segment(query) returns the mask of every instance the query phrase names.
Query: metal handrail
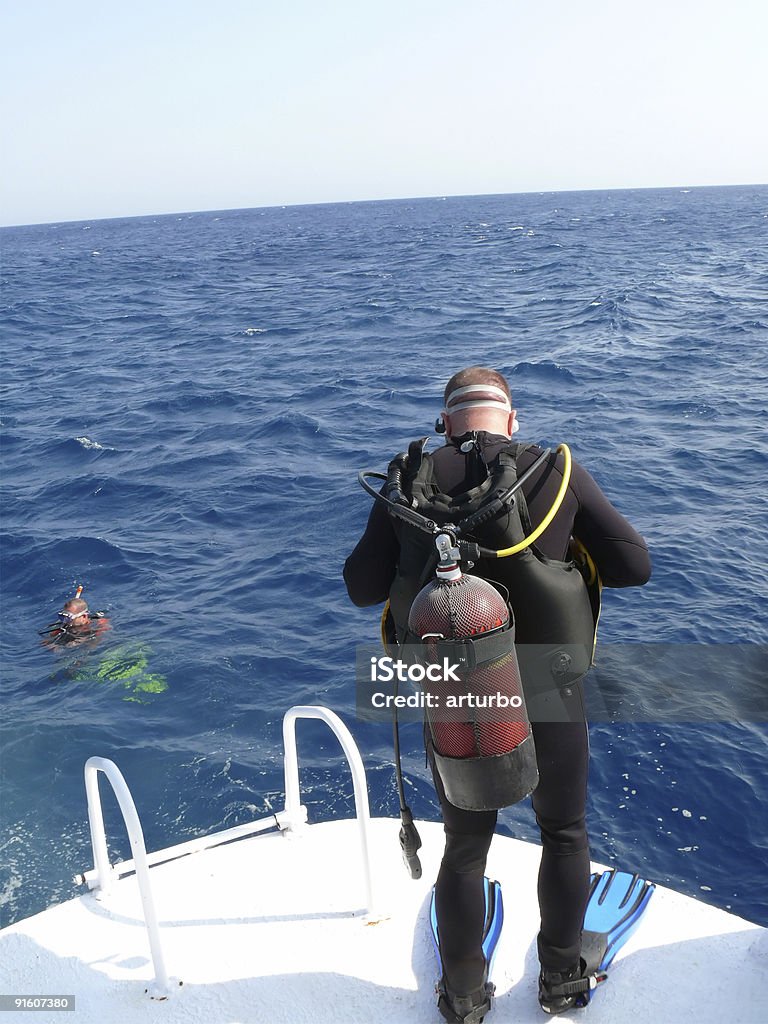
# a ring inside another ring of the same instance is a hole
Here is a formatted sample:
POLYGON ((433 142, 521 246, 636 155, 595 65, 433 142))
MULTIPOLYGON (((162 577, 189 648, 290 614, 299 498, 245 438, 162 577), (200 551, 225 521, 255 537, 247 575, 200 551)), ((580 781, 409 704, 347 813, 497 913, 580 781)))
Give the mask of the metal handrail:
MULTIPOLYGON (((198 852, 206 850, 274 828, 285 830, 296 827, 296 822, 283 811, 279 811, 261 819, 241 824, 219 832, 197 837, 191 840, 147 854, 147 865, 151 867, 198 852)), ((135 872, 137 867, 133 858, 110 865, 109 872, 110 882, 135 872)), ((74 875, 74 883, 87 885, 89 889, 101 889, 99 872, 96 868, 74 875)))
POLYGON ((376 913, 370 857, 369 831, 370 815, 365 769, 357 746, 349 730, 337 714, 322 706, 294 706, 285 713, 283 720, 283 731, 286 799, 285 812, 289 820, 301 820, 302 812, 306 818, 306 809, 301 807, 295 725, 298 718, 323 720, 338 738, 351 769, 363 866, 367 915, 372 918, 376 913))
POLYGON ((99 757, 90 757, 85 764, 85 781, 91 837, 95 864, 101 893, 106 894, 109 890, 113 876, 109 861, 98 782, 98 771, 104 772, 112 787, 123 815, 134 857, 137 878, 155 973, 155 983, 148 990, 151 997, 165 999, 172 991, 165 967, 159 933, 159 927, 152 894, 143 832, 133 799, 123 776, 115 763, 110 760, 99 757))
POLYGON ((113 761, 99 757, 90 757, 85 765, 85 781, 94 864, 94 869, 77 876, 76 880, 87 883, 99 897, 107 894, 116 878, 135 870, 141 898, 155 973, 155 983, 147 989, 152 998, 167 998, 173 990, 166 970, 160 941, 159 928, 149 876, 149 866, 216 846, 276 826, 282 830, 298 832, 307 818, 306 807, 301 805, 296 736, 296 722, 299 718, 324 720, 338 738, 351 769, 363 866, 367 917, 372 918, 375 912, 369 838, 370 814, 365 771, 359 751, 351 734, 337 714, 321 706, 295 706, 286 712, 283 719, 284 761, 286 802, 284 810, 265 818, 147 855, 142 828, 134 802, 123 775, 113 761), (110 865, 98 781, 98 772, 104 773, 111 784, 124 819, 134 858, 114 868, 110 865))

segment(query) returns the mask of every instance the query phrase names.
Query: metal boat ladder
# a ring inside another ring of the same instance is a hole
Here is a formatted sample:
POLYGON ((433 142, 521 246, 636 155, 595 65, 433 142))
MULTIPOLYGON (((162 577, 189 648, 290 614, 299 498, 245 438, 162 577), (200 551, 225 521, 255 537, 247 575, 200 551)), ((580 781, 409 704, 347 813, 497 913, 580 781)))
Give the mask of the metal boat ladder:
POLYGON ((121 772, 113 761, 99 757, 90 757, 85 765, 85 779, 94 868, 75 877, 75 882, 88 885, 99 899, 106 896, 118 878, 135 872, 139 889, 155 974, 154 982, 146 990, 152 999, 166 999, 180 983, 169 978, 165 965, 149 873, 151 866, 207 849, 277 827, 282 831, 299 832, 307 821, 307 809, 301 804, 295 722, 299 719, 318 719, 325 722, 338 738, 351 769, 365 885, 365 907, 368 918, 375 916, 369 837, 370 813, 364 766, 357 746, 349 730, 337 714, 321 706, 294 706, 285 713, 283 723, 285 806, 283 810, 269 816, 152 853, 147 854, 141 825, 132 796, 121 772), (99 788, 99 772, 106 776, 112 787, 124 819, 133 856, 131 860, 110 865, 99 788))

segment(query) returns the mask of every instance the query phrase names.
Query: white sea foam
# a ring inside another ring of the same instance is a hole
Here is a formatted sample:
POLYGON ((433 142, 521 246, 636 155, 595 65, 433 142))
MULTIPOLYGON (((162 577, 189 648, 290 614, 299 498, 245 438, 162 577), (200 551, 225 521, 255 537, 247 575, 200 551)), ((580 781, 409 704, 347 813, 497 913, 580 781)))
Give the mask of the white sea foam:
POLYGON ((114 451, 115 449, 101 444, 85 436, 84 436, 74 438, 84 448, 88 450, 105 450, 114 451))

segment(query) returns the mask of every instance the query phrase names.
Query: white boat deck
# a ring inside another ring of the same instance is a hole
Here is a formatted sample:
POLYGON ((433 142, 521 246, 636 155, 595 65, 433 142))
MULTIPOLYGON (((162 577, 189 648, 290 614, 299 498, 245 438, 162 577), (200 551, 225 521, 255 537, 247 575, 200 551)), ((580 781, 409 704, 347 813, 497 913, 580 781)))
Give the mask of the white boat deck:
MULTIPOLYGON (((121 880, 103 900, 90 893, 0 931, 0 992, 75 995, 75 1012, 3 1012, 2 1023, 117 1024, 151 1021, 166 1024, 246 1024, 286 1022, 388 1024, 441 1022, 434 995, 437 967, 428 926, 428 899, 442 850, 442 826, 421 823, 423 879, 412 882, 400 860, 397 820, 375 818, 371 823, 371 856, 378 913, 370 922, 364 913, 365 887, 355 820, 309 825, 302 835, 269 834, 253 837, 156 866, 150 872, 168 973, 178 981, 170 998, 159 1002, 147 996, 154 974, 135 875, 121 880)), ((629 1024, 640 1019, 657 1024, 762 1024, 767 1020, 768 930, 666 889, 657 888, 641 927, 621 952, 587 1010, 573 1010, 559 1019, 588 1019, 591 1024, 629 1024)), ((494 965, 497 999, 488 1024, 544 1022, 536 997, 536 876, 540 850, 532 845, 496 836, 487 871, 502 882, 506 921, 494 965)))

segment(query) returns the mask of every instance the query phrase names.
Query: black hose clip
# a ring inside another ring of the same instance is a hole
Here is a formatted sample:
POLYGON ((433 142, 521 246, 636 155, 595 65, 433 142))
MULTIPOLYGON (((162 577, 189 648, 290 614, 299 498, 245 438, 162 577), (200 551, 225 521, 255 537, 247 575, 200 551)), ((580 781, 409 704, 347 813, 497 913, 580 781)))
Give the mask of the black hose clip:
POLYGON ((416 880, 422 877, 422 868, 418 854, 418 850, 423 845, 413 820, 412 813, 408 807, 403 807, 401 811, 401 818, 402 824, 399 834, 399 838, 403 859, 411 878, 416 880))
POLYGON ((474 565, 481 558, 481 550, 480 545, 475 542, 459 540, 458 545, 460 554, 461 562, 470 566, 474 565))
POLYGON ((393 458, 388 467, 386 483, 384 490, 385 497, 391 502, 411 508, 411 502, 404 492, 403 475, 407 468, 407 454, 403 452, 393 458))

